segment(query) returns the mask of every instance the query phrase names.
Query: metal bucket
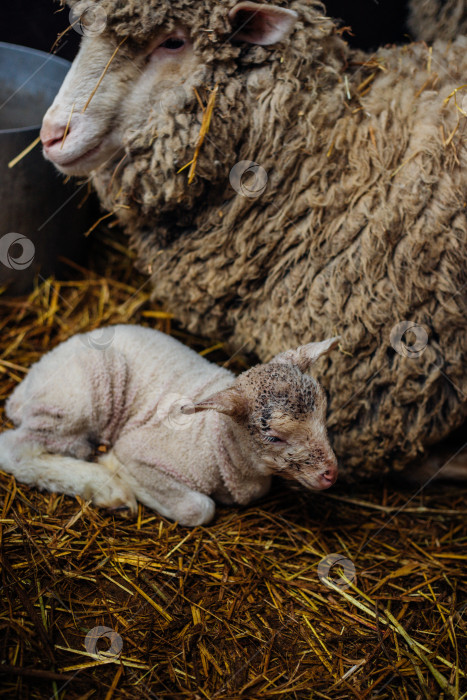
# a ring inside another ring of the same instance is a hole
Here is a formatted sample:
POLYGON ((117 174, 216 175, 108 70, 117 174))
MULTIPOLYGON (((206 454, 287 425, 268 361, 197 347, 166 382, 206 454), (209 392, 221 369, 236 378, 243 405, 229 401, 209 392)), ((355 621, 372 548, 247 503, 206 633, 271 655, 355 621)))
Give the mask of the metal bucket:
POLYGON ((45 161, 39 144, 10 169, 7 164, 38 137, 43 115, 52 102, 71 64, 63 59, 40 51, 0 42, 0 287, 7 287, 7 293, 22 294, 31 288, 35 277, 42 278, 61 271, 60 255, 78 262, 83 259, 86 240, 83 235, 91 224, 95 213, 95 201, 80 205, 87 192, 87 185, 64 184, 64 179, 49 162, 45 161))

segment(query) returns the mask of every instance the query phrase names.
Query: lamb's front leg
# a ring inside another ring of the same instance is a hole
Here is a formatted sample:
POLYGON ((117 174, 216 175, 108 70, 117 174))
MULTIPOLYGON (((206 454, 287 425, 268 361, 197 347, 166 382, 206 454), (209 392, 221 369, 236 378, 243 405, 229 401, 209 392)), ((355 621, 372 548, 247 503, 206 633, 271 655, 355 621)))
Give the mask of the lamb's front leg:
POLYGON ((100 464, 79 459, 73 456, 50 453, 41 443, 32 441, 29 433, 25 429, 6 430, 0 434, 0 468, 14 475, 17 480, 23 483, 53 492, 64 493, 71 496, 79 496, 85 499, 91 499, 95 505, 109 508, 128 507, 133 514, 137 510, 135 497, 124 478, 124 469, 119 474, 115 468, 105 468, 100 464))
POLYGON ((147 464, 128 449, 122 449, 122 445, 117 442, 113 450, 103 457, 99 458, 99 462, 113 469, 118 469, 118 462, 121 462, 121 473, 125 473, 125 480, 131 487, 138 501, 167 518, 177 522, 181 525, 191 527, 207 524, 213 519, 215 512, 215 502, 208 496, 193 490, 155 466, 147 464))

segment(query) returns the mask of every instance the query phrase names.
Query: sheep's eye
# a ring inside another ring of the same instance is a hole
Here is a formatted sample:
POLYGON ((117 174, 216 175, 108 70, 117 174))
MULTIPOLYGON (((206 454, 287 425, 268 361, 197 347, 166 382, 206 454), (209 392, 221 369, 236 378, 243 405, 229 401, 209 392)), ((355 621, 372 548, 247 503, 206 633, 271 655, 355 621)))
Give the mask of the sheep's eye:
POLYGON ((181 49, 185 44, 185 40, 182 38, 172 37, 165 40, 165 41, 160 44, 160 47, 165 48, 170 50, 174 50, 181 49))
POLYGON ((268 435, 269 436, 265 436, 266 441, 273 443, 279 443, 283 442, 280 438, 276 436, 268 435))

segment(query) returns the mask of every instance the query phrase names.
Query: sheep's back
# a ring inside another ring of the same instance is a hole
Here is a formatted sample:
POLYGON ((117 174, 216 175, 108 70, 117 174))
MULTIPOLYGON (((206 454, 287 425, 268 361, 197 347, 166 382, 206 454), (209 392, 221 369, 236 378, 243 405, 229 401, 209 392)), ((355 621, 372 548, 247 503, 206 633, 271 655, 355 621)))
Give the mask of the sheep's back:
POLYGON ((431 42, 436 39, 453 40, 458 36, 467 34, 467 8, 465 0, 409 0, 409 15, 407 23, 414 39, 431 42))
POLYGON ((201 231, 185 238, 159 257, 154 294, 177 307, 183 322, 196 333, 229 335, 232 349, 247 347, 264 360, 292 346, 341 333, 343 351, 321 362, 317 373, 330 394, 329 421, 332 441, 345 473, 364 474, 393 466, 398 469, 460 425, 467 415, 466 231, 467 155, 464 136, 467 120, 449 97, 462 83, 467 66, 466 39, 460 39, 451 47, 439 42, 431 53, 425 45, 412 46, 400 53, 385 49, 380 55, 384 69, 378 71, 357 115, 344 114, 315 140, 315 150, 301 156, 300 165, 284 156, 269 166, 272 184, 255 206, 245 207, 244 214, 216 224, 208 206, 204 208, 201 231), (411 321, 426 331, 429 343, 420 355, 412 359, 399 354, 390 341, 403 321, 411 321), (171 261, 165 271, 164 254, 171 261))

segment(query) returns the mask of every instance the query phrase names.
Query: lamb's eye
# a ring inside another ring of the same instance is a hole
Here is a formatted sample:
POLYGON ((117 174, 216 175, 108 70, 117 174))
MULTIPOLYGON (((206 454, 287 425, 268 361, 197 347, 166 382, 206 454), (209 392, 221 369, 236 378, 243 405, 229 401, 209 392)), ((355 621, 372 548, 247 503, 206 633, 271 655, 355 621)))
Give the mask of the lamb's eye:
POLYGON ((185 46, 185 41, 183 38, 175 37, 170 37, 160 44, 160 47, 175 51, 180 49, 185 46))
POLYGON ((283 442, 280 438, 276 436, 268 435, 269 436, 265 436, 266 441, 273 443, 279 443, 283 442))

